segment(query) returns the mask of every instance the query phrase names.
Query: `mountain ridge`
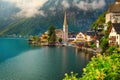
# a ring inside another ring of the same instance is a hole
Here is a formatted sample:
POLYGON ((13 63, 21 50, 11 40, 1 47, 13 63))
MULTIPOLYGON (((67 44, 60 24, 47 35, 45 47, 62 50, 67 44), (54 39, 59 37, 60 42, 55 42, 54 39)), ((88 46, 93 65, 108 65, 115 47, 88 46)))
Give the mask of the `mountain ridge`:
MULTIPOLYGON (((44 10, 45 14, 47 14, 47 16, 41 16, 37 15, 33 17, 27 18, 23 17, 25 18, 20 18, 10 17, 7 19, 0 19, 1 23, 0 24, 1 28, 0 26, 0 35, 3 36, 16 34, 17 35, 39 35, 47 30, 47 28, 51 25, 55 26, 57 28, 62 28, 63 26, 63 21, 64 11, 68 12, 67 13, 67 17, 68 21, 69 32, 77 32, 81 31, 83 32, 88 30, 92 24, 98 17, 101 14, 105 11, 106 11, 107 7, 107 4, 104 8, 100 9, 92 10, 85 11, 78 8, 74 6, 69 6, 71 7, 66 9, 64 8, 60 5, 55 5, 54 0, 50 0, 52 1, 46 3, 41 9, 44 10), (56 10, 50 10, 50 7, 56 7, 56 10)), ((72 1, 74 0, 70 0, 69 3, 72 4, 72 1)), ((16 7, 15 11, 19 11, 16 7)), ((62 2, 58 0, 59 1, 58 4, 59 4, 62 2)), ((14 12, 11 13, 14 14, 14 12)))

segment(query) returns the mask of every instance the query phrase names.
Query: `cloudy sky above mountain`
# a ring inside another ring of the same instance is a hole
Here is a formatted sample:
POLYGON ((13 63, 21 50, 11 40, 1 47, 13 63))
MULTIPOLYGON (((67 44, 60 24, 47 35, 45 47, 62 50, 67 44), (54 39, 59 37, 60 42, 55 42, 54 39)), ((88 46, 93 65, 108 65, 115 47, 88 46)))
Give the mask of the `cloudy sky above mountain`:
MULTIPOLYGON (((17 18, 18 17, 34 17, 36 15, 46 16, 46 14, 45 14, 43 9, 42 11, 42 7, 48 2, 53 1, 51 0, 1 0, 0 3, 1 1, 3 2, 7 2, 7 4, 9 4, 13 5, 20 10, 16 13, 17 18)), ((85 11, 89 10, 93 10, 100 9, 104 7, 106 5, 105 0, 91 0, 93 1, 89 0, 72 0, 72 3, 70 3, 70 0, 60 0, 55 0, 55 5, 61 5, 63 5, 61 6, 65 9, 67 9, 71 7, 76 7, 82 10, 86 10, 85 11), (60 4, 59 3, 59 1, 62 3, 60 4)), ((57 8, 53 7, 50 7, 50 10, 54 10, 57 8)), ((0 9, 2 8, 1 6, 0 9)), ((5 6, 7 6, 6 4, 5 6)))

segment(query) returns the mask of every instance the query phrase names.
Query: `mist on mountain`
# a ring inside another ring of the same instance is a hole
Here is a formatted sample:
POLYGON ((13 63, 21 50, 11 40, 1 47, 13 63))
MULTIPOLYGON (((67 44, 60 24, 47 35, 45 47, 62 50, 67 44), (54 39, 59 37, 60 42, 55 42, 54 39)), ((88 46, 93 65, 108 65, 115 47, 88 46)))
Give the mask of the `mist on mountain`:
POLYGON ((89 29, 92 23, 97 19, 99 15, 106 11, 109 5, 115 1, 113 0, 43 0, 21 0, 1 0, 0 3, 0 35, 10 35, 15 34, 20 35, 18 34, 25 35, 37 35, 46 31, 49 26, 52 25, 56 27, 57 28, 62 28, 63 26, 63 18, 65 10, 67 12, 67 16, 69 28, 69 32, 78 32, 82 31, 83 32, 89 29))

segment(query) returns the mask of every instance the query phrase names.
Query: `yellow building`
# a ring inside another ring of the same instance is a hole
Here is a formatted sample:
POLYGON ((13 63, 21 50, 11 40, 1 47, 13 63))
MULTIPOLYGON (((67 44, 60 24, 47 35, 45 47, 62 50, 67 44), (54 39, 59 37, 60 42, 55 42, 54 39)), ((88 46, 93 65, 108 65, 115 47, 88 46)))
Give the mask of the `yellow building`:
POLYGON ((42 34, 41 38, 40 36, 41 44, 42 45, 48 45, 48 33, 43 33, 45 34, 42 34))

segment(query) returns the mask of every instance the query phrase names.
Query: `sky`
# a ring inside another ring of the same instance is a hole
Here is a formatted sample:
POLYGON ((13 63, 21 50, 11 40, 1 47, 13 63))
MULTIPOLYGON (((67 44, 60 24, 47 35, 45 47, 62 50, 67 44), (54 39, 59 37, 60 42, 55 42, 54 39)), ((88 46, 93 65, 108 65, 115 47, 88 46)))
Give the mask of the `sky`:
MULTIPOLYGON (((8 4, 14 5, 15 7, 19 9, 19 10, 16 14, 15 16, 20 17, 34 17, 36 15, 46 16, 45 11, 44 13, 44 9, 43 11, 42 8, 45 4, 51 2, 49 1, 54 1, 52 0, 0 0, 0 2, 3 1, 1 2, 6 2, 8 4)), ((55 0, 55 3, 53 4, 58 5, 63 5, 61 6, 65 9, 71 8, 69 7, 73 6, 85 11, 89 10, 93 10, 100 9, 104 7, 106 5, 105 0, 91 0, 93 1, 89 0, 73 0, 71 5, 70 0, 55 0)), ((55 10, 57 8, 54 6, 48 8, 51 10, 55 10)), ((7 6, 6 4, 5 6, 7 6)), ((1 10, 1 6, 0 8, 1 10)))

